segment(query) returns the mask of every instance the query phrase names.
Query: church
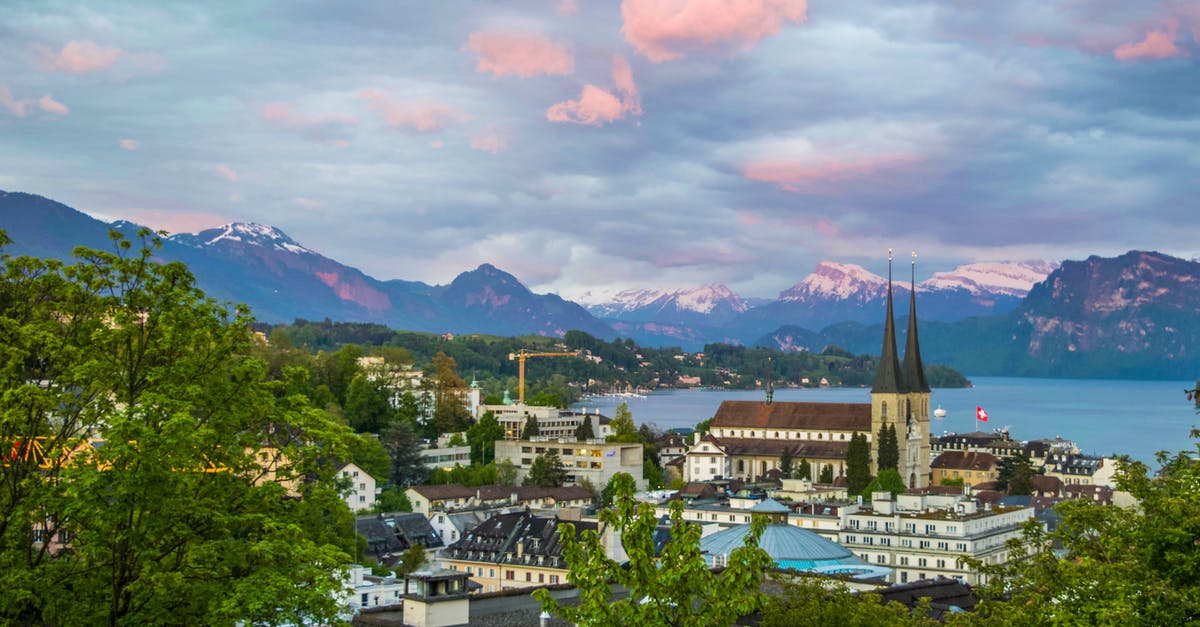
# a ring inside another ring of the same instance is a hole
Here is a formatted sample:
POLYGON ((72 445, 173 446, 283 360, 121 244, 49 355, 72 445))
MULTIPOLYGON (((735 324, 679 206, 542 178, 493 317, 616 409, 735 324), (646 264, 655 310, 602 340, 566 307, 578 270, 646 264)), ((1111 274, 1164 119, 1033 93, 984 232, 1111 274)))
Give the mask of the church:
POLYGON ((918 334, 914 275, 910 292, 907 343, 902 363, 897 351, 890 254, 883 343, 870 403, 833 403, 753 401, 724 401, 714 416, 708 433, 691 447, 686 456, 684 474, 688 481, 702 481, 720 478, 732 478, 751 481, 767 477, 771 470, 778 470, 783 459, 790 456, 793 466, 805 459, 810 465, 812 478, 817 479, 825 465, 832 468, 834 477, 844 476, 846 453, 852 434, 863 433, 871 445, 871 474, 877 474, 878 434, 884 425, 895 425, 899 447, 899 472, 907 487, 924 487, 930 484, 930 393, 921 359, 918 334))

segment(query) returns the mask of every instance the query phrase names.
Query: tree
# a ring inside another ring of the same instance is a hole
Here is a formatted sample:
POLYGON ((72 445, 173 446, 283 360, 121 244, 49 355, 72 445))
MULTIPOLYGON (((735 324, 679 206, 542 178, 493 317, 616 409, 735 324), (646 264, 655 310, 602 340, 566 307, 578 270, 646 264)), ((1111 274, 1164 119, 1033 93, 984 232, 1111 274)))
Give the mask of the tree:
POLYGON ((566 470, 559 456, 551 451, 536 457, 530 467, 530 471, 524 482, 525 486, 550 487, 560 487, 564 485, 566 480, 566 470))
POLYGON ((1007 489, 1007 493, 1011 495, 1027 495, 1032 494, 1033 485, 1032 478, 1040 473, 1040 469, 1035 469, 1029 459, 1023 454, 1019 453, 1002 459, 998 479, 1003 489, 1007 489))
POLYGON ((839 583, 831 588, 829 580, 815 577, 779 579, 778 584, 782 589, 780 594, 774 594, 767 598, 763 608, 761 626, 766 627, 821 626, 826 625, 877 625, 927 627, 936 627, 942 624, 930 617, 928 598, 911 610, 895 601, 882 605, 880 595, 865 592, 851 591, 843 584, 839 583))
POLYGON ((491 411, 485 413, 476 423, 467 429, 467 441, 470 447, 470 458, 472 463, 487 464, 494 460, 495 454, 495 441, 504 437, 504 430, 491 411))
POLYGON ((585 416, 575 431, 575 439, 582 442, 591 440, 596 437, 592 425, 592 420, 590 416, 585 416))
POLYGON ((807 480, 811 480, 812 476, 811 463, 805 458, 801 458, 797 471, 797 478, 807 480))
POLYGON ((644 459, 643 466, 643 477, 646 481, 649 489, 658 489, 663 487, 665 480, 664 471, 650 459, 644 459))
POLYGON ((613 418, 610 423, 610 427, 613 431, 613 435, 609 436, 608 440, 614 442, 639 442, 637 428, 632 418, 632 414, 629 410, 626 402, 622 402, 616 409, 613 418))
POLYGON ((505 459, 495 464, 497 471, 497 483, 502 486, 515 487, 518 474, 518 469, 514 463, 509 459, 505 459))
POLYGON ((529 440, 540 435, 540 429, 537 418, 536 416, 531 415, 526 420, 521 435, 521 440, 529 440))
MULTIPOLYGON (((989 584, 983 588, 977 623, 1002 620, 1007 624, 1112 624, 1173 625, 1194 624, 1200 614, 1200 554, 1195 539, 1200 536, 1200 501, 1196 497, 1200 476, 1200 465, 1195 461, 1200 451, 1200 442, 1193 451, 1170 455, 1161 451, 1156 457, 1162 468, 1156 476, 1150 476, 1146 464, 1123 458, 1115 474, 1117 487, 1137 499, 1137 507, 1103 506, 1086 499, 1065 500, 1055 508, 1062 520, 1052 533, 1039 524, 1031 520, 1022 539, 1009 542, 1009 560, 1003 565, 970 564, 989 576, 989 584)), ((1191 430, 1191 437, 1200 439, 1200 430, 1191 430)))
POLYGON ((755 516, 745 546, 735 549, 729 557, 728 566, 719 573, 710 570, 699 548, 701 529, 699 525, 684 521, 682 501, 673 501, 671 507, 671 541, 656 552, 655 534, 658 523, 653 506, 634 500, 635 481, 628 474, 620 473, 614 477, 615 508, 601 510, 600 523, 620 530, 620 544, 628 558, 627 565, 609 558, 597 531, 589 530, 577 535, 573 524, 565 523, 559 526, 559 539, 563 546, 563 555, 569 569, 568 579, 579 591, 577 606, 565 606, 543 589, 533 593, 544 610, 570 623, 582 625, 727 625, 760 609, 764 598, 760 590, 764 570, 771 565, 771 558, 756 544, 766 525, 765 518, 755 516), (613 582, 627 590, 629 595, 618 600, 613 598, 613 582))
POLYGON ((464 405, 462 399, 467 390, 467 383, 456 374, 457 362, 451 357, 442 352, 437 352, 432 361, 433 379, 433 424, 435 431, 432 435, 462 431, 466 429, 470 420, 470 413, 464 405))
POLYGON ((330 593, 341 588, 339 570, 348 562, 353 543, 346 535, 329 533, 326 524, 348 529, 353 517, 338 497, 333 460, 345 457, 349 430, 336 424, 300 394, 284 394, 285 382, 267 379, 268 365, 256 356, 248 312, 206 299, 184 264, 154 262, 158 240, 143 229, 140 250, 114 232, 115 253, 77 248, 75 264, 0 256, 0 439, 7 453, 16 449, 0 470, 0 624, 195 624, 332 622, 338 614, 330 593), (68 551, 34 539, 69 533, 68 551), (273 464, 274 476, 264 474, 259 455, 273 464), (43 458, 29 448, 36 445, 47 453, 43 458))
POLYGON ((889 492, 894 496, 905 491, 905 485, 897 470, 893 469, 883 469, 868 485, 861 493, 865 501, 870 502, 873 492, 880 492, 885 491, 889 492))
POLYGON ((780 456, 779 463, 779 469, 785 478, 791 478, 793 471, 793 465, 792 452, 790 447, 786 447, 780 456))
POLYGON ((882 471, 884 469, 894 469, 898 470, 899 458, 899 446, 894 424, 884 424, 877 435, 878 447, 878 469, 882 471))
POLYGON ((819 483, 826 484, 830 484, 834 481, 833 468, 831 464, 825 464, 822 468, 819 477, 819 483))
POLYGON ((870 447, 864 434, 854 433, 847 448, 846 459, 846 470, 847 490, 849 494, 861 494, 863 490, 871 482, 870 467, 870 447))
POLYGON ((381 491, 377 499, 376 505, 372 509, 372 513, 408 512, 412 512, 412 506, 406 494, 404 489, 396 486, 389 486, 381 491))
POLYGON ((390 479, 392 465, 391 458, 387 450, 377 437, 370 435, 359 435, 348 439, 347 444, 349 460, 378 481, 385 482, 390 479))
POLYGON ((419 570, 426 561, 426 551, 424 546, 420 544, 413 544, 401 554, 401 558, 397 566, 397 572, 401 574, 408 574, 419 570))
POLYGON ((371 379, 360 373, 352 379, 347 392, 343 412, 349 425, 359 432, 381 433, 395 417, 395 412, 390 402, 390 392, 382 379, 371 379))
POLYGON ((381 436, 381 441, 392 459, 391 482, 395 485, 404 487, 423 484, 428 476, 428 470, 424 464, 421 454, 421 440, 407 423, 403 421, 396 421, 381 436))

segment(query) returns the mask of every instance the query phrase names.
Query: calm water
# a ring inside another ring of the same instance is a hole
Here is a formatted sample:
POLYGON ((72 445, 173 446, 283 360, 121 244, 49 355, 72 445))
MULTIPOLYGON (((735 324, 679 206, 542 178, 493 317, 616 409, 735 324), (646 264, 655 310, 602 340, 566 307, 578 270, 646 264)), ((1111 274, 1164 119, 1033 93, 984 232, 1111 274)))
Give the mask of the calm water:
MULTIPOLYGON (((1098 454, 1124 453, 1153 465, 1155 451, 1196 450, 1187 433, 1200 419, 1182 391, 1195 386, 1194 382, 1090 380, 972 377, 973 389, 933 389, 931 407, 941 406, 949 414, 942 420, 933 419, 934 436, 946 432, 975 431, 975 405, 981 405, 989 414, 989 422, 978 425, 984 430, 1007 427, 1016 440, 1062 437, 1075 441, 1083 451, 1098 454)), ((689 427, 712 416, 722 400, 763 400, 763 391, 681 390, 655 392, 643 398, 596 397, 577 404, 576 408, 598 409, 609 417, 622 400, 627 401, 636 423, 650 422, 660 428, 689 427)), ((777 401, 840 402, 869 402, 869 390, 862 388, 840 388, 832 389, 780 389, 774 394, 777 401)))

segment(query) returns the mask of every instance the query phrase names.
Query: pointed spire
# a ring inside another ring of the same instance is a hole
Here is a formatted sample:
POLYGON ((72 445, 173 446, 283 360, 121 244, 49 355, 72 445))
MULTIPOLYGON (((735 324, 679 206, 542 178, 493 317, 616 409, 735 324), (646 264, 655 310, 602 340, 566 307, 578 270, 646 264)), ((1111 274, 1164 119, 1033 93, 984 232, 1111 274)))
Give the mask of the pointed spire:
POLYGON ((893 309, 892 274, 892 249, 888 250, 888 286, 886 308, 885 330, 876 379, 871 393, 893 393, 902 391, 899 361, 897 355, 893 309))
POLYGON ((920 356, 917 319, 915 300, 915 262, 916 254, 914 250, 912 265, 912 276, 910 290, 910 306, 906 347, 902 371, 904 385, 907 392, 931 392, 926 380, 922 361, 920 356))

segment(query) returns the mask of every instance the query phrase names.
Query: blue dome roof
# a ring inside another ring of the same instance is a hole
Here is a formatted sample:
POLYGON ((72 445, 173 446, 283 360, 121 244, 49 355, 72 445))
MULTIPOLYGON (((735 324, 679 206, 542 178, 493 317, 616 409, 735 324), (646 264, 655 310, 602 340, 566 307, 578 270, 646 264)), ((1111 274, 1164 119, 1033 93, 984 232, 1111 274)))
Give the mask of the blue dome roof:
MULTIPOLYGON (((859 578, 870 578, 886 576, 892 569, 868 564, 856 556, 848 549, 813 532, 793 525, 771 524, 766 527, 758 544, 775 562, 781 568, 789 568, 829 574, 849 574, 859 578)), ((744 545, 744 539, 750 533, 751 525, 743 524, 703 537, 700 542, 700 548, 711 565, 715 556, 722 555, 727 556, 744 545)))

